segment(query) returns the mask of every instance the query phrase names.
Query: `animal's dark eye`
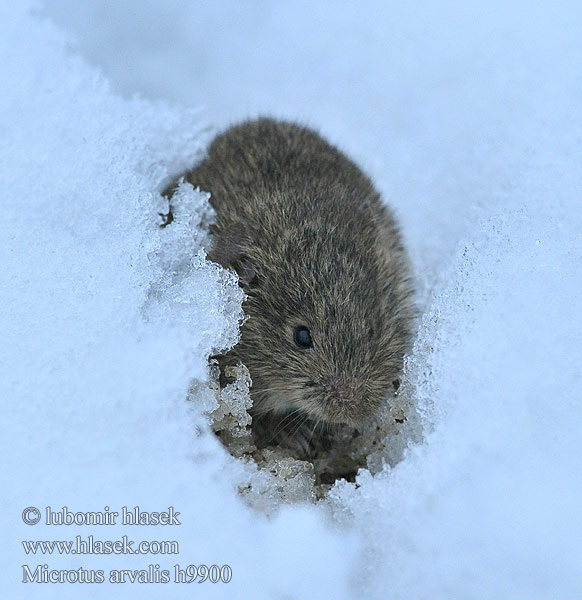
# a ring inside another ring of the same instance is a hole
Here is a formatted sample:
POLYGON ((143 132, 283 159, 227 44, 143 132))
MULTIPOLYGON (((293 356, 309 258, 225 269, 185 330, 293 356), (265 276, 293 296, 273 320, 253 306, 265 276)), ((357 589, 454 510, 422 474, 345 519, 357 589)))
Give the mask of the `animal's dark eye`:
POLYGON ((303 326, 297 326, 294 330, 294 340, 297 345, 302 348, 309 348, 313 345, 310 333, 307 327, 303 326))

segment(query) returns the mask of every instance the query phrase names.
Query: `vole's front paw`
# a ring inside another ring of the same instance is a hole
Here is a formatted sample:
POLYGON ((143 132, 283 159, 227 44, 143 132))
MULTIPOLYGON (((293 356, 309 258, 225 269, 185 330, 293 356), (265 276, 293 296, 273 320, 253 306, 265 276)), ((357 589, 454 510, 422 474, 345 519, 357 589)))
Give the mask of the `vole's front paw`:
POLYGON ((293 425, 292 423, 289 427, 282 426, 276 434, 275 440, 278 444, 289 448, 297 458, 311 458, 315 453, 318 446, 318 442, 315 431, 316 425, 309 421, 303 421, 302 423, 293 425))
POLYGON ((302 413, 295 412, 282 415, 270 415, 262 417, 259 421, 254 421, 254 430, 257 435, 268 444, 274 444, 288 448, 296 458, 311 458, 322 446, 322 440, 327 438, 324 434, 323 426, 309 419, 302 413))

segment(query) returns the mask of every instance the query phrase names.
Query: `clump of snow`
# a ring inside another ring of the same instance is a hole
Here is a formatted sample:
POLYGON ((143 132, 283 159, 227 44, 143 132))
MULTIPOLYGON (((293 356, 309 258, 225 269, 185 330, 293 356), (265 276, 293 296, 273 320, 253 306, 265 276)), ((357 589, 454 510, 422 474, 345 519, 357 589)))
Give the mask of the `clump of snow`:
POLYGON ((209 226, 214 218, 214 211, 208 202, 210 194, 193 188, 188 182, 180 182, 174 194, 170 205, 167 198, 158 195, 157 227, 155 231, 155 249, 150 256, 150 262, 157 270, 149 288, 144 308, 145 315, 149 322, 161 327, 180 323, 181 333, 196 341, 202 332, 204 342, 193 350, 202 357, 227 349, 237 342, 239 326, 243 319, 241 305, 243 294, 238 286, 236 276, 214 264, 206 262, 206 252, 210 245, 209 226), (207 289, 217 289, 214 302, 207 304, 207 289))
MULTIPOLYGON (((235 380, 221 389, 219 384, 220 370, 215 359, 210 363, 210 381, 219 398, 217 407, 210 415, 213 431, 228 437, 228 441, 223 438, 223 442, 228 446, 234 456, 240 456, 249 449, 253 449, 250 428, 252 420, 248 412, 252 405, 250 394, 251 380, 248 370, 241 364, 235 367, 227 367, 225 376, 235 380), (242 447, 237 448, 233 447, 234 442, 241 443, 241 438, 246 438, 242 447)), ((193 394, 192 400, 195 401, 197 395, 193 394)))

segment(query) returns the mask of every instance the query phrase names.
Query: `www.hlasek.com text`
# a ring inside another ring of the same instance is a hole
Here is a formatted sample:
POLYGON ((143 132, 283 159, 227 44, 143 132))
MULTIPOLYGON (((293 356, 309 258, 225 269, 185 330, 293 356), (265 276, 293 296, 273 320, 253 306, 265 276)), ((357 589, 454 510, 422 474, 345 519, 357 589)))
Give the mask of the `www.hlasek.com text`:
POLYGON ((22 541, 22 545, 26 554, 102 554, 106 555, 111 554, 179 554, 179 545, 177 541, 157 541, 143 540, 137 543, 124 535, 120 540, 96 540, 90 535, 85 538, 78 536, 73 540, 65 541, 33 540, 22 541))

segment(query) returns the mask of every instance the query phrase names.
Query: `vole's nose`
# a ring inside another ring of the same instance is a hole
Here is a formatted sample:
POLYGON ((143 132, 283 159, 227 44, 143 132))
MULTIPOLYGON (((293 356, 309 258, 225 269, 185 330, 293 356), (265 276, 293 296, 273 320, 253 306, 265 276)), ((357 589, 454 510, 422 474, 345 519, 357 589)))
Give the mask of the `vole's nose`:
POLYGON ((359 393, 357 382, 353 378, 344 376, 333 375, 330 380, 330 384, 331 398, 336 401, 348 404, 356 403, 358 399, 357 397, 359 393))
POLYGON ((357 425, 366 419, 369 415, 372 408, 365 385, 360 381, 353 377, 344 375, 334 375, 330 378, 329 385, 329 404, 328 408, 331 417, 335 420, 353 425, 357 425))

